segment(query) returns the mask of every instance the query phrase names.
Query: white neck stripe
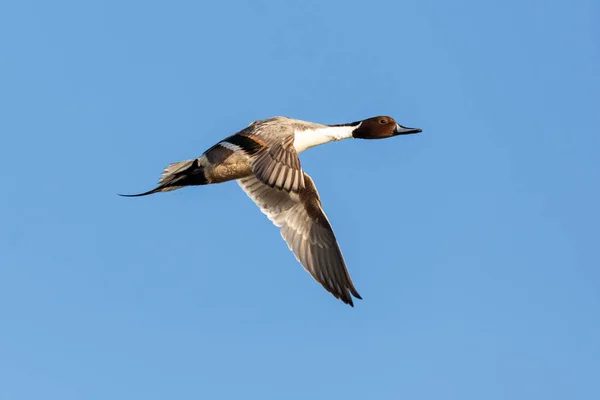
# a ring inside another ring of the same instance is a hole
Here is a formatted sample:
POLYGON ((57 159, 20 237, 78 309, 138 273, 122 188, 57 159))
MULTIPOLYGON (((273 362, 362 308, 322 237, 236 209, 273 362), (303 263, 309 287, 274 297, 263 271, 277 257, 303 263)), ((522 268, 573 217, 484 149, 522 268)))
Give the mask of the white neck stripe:
POLYGON ((362 123, 355 126, 326 126, 315 129, 310 129, 299 131, 295 131, 295 135, 294 146, 297 152, 299 153, 309 148, 329 142, 352 138, 352 134, 362 123))

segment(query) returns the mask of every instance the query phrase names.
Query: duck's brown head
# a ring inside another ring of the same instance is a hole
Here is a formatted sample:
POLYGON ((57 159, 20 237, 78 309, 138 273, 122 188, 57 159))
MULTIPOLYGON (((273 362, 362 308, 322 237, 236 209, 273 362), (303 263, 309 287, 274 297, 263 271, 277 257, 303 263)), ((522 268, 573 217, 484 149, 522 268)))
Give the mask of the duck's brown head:
POLYGON ((353 138, 368 139, 382 139, 400 135, 418 133, 423 130, 416 128, 408 128, 399 124, 392 118, 388 116, 378 116, 354 123, 357 127, 352 134, 353 138))

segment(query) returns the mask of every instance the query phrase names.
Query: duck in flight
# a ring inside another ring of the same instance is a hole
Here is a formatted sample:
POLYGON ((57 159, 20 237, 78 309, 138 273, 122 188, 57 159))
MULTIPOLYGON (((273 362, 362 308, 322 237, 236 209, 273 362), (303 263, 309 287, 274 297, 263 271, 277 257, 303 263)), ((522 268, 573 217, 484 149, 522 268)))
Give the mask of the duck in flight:
POLYGON ((144 196, 160 192, 166 192, 189 186, 213 184, 236 180, 245 192, 280 230, 283 238, 300 263, 313 278, 335 297, 347 304, 353 306, 352 296, 361 299, 351 279, 332 228, 323 210, 320 199, 312 178, 302 168, 298 155, 309 148, 329 142, 352 138, 367 139, 383 139, 401 135, 420 133, 421 129, 404 127, 388 116, 379 116, 346 124, 326 125, 282 117, 277 117, 253 122, 249 126, 214 145, 198 158, 174 163, 165 168, 157 187, 144 193, 120 196, 131 197, 144 196))

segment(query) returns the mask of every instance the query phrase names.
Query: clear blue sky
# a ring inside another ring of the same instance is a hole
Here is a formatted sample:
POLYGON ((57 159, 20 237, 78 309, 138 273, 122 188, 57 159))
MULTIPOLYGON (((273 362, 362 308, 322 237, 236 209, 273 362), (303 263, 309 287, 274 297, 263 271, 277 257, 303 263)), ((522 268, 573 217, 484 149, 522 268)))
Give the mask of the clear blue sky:
POLYGON ((340 399, 600 399, 600 259, 599 252, 600 156, 600 7, 597 1, 271 1, 20 1, 0 5, 0 168, 0 399, 340 399), (348 141, 315 148, 301 155, 303 166, 314 178, 362 300, 352 309, 330 296, 298 265, 275 229, 235 183, 190 189, 138 199, 119 198, 116 193, 150 189, 167 163, 197 156, 220 139, 258 119, 280 115, 326 123, 342 123, 382 114, 394 116, 403 125, 423 128, 423 134, 383 141, 348 141))

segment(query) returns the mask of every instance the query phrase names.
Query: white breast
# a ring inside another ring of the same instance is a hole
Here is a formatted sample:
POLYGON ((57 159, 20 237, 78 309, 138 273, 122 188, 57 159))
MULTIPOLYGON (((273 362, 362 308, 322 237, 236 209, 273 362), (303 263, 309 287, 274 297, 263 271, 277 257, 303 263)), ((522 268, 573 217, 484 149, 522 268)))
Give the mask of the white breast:
POLYGON ((356 126, 343 126, 341 127, 326 127, 295 132, 294 147, 297 153, 301 153, 309 148, 333 141, 346 139, 352 137, 352 131, 358 127, 356 126))

